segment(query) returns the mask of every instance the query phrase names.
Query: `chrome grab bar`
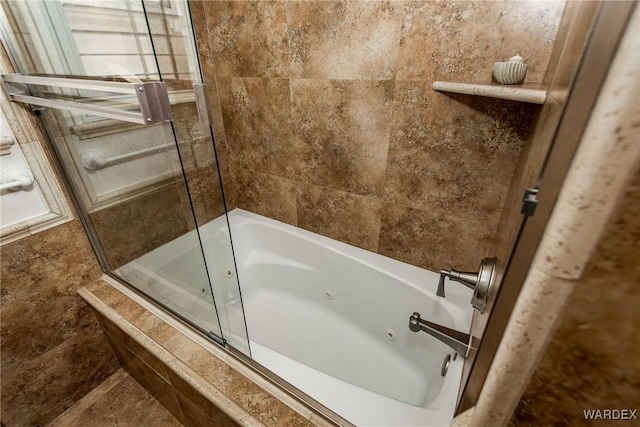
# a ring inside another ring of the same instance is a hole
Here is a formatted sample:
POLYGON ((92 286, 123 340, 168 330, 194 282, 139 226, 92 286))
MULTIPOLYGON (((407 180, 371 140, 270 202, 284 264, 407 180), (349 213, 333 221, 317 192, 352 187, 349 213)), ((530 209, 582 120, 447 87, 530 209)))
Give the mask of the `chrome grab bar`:
POLYGON ((414 332, 422 331, 432 336, 450 347, 460 354, 464 359, 467 355, 470 348, 470 342, 471 338, 469 334, 466 334, 456 330, 448 328, 438 324, 421 319, 420 313, 414 312, 409 319, 409 329, 414 332))
POLYGON ((14 74, 2 74, 2 84, 8 96, 12 101, 44 107, 65 110, 94 115, 106 118, 146 125, 150 125, 159 121, 172 121, 172 115, 166 85, 162 82, 129 83, 104 80, 95 80, 79 78, 68 78, 14 74), (121 93, 136 95, 137 101, 140 111, 128 111, 106 106, 87 104, 71 101, 43 98, 31 95, 26 85, 38 85, 47 86, 121 93))
POLYGON ((93 171, 101 169, 130 160, 161 152, 176 146, 175 142, 161 145, 144 149, 107 158, 100 150, 94 149, 90 149, 82 153, 81 157, 81 161, 84 167, 88 170, 93 171))

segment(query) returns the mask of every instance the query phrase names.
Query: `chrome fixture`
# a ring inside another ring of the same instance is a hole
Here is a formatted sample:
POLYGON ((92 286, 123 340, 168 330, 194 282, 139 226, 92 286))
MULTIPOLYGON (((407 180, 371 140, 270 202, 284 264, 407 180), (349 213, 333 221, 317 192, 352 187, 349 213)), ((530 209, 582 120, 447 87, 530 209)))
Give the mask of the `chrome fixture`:
POLYGON ((210 105, 208 98, 207 92, 207 88, 206 84, 202 83, 193 84, 193 86, 195 97, 196 107, 201 125, 204 129, 208 129, 212 122, 209 106, 210 105))
POLYGON ((444 286, 445 282, 445 278, 461 283, 474 291, 471 303, 474 308, 483 313, 486 306, 487 298, 490 290, 495 280, 495 274, 497 258, 484 258, 481 263, 480 268, 478 273, 468 272, 462 272, 455 270, 440 270, 440 278, 437 290, 437 295, 441 297, 445 297, 444 286))
POLYGON ((441 376, 445 377, 447 373, 451 362, 452 358, 450 354, 447 354, 444 359, 443 362, 441 369, 441 376))
POLYGON ((420 313, 414 312, 409 319, 409 329, 414 332, 423 331, 439 340, 453 349, 460 354, 462 358, 466 357, 470 347, 470 335, 443 326, 438 324, 421 319, 420 313))
POLYGON ((175 142, 152 147, 111 157, 105 157, 103 153, 98 149, 90 149, 83 152, 80 157, 82 165, 89 171, 94 171, 135 159, 145 156, 165 151, 176 146, 175 142))

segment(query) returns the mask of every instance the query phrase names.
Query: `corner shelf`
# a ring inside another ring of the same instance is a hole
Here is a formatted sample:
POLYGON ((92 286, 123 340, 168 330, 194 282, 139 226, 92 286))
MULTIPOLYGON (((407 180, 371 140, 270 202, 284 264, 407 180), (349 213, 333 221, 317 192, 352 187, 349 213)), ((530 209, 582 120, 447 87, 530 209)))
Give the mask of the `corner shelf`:
POLYGON ((481 84, 438 81, 432 83, 433 90, 463 94, 496 98, 536 104, 543 104, 547 96, 547 90, 541 86, 532 84, 516 85, 503 85, 495 83, 481 84))

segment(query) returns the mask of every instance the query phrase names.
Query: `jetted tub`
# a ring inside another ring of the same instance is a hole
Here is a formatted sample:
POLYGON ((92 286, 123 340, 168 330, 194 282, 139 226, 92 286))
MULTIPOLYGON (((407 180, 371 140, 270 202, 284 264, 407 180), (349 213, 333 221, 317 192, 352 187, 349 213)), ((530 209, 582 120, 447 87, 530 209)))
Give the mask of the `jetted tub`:
MULTIPOLYGON (((448 426, 452 419, 461 378, 463 359, 459 357, 452 361, 445 376, 440 375, 445 355, 454 355, 454 351, 426 333, 412 333, 408 327, 409 316, 416 310, 424 319, 465 332, 469 331, 472 312, 470 301, 473 291, 455 283, 448 283, 446 300, 435 295, 439 276, 435 273, 333 240, 305 230, 236 208, 228 214, 252 358, 288 382, 358 426, 448 426)), ((227 243, 226 221, 221 217, 199 228, 217 300, 216 304, 224 337, 231 344, 242 349, 245 333, 237 325, 242 312, 237 293, 229 283, 233 260, 221 251, 227 243)), ((192 237, 185 235, 163 246, 120 269, 124 277, 155 271, 189 271, 188 263, 197 258, 192 237)), ((165 290, 176 286, 156 274, 153 281, 141 281, 157 290, 157 280, 165 282, 163 297, 182 306, 205 321, 215 323, 215 311, 202 299, 201 284, 196 280, 182 280, 180 290, 165 290)))

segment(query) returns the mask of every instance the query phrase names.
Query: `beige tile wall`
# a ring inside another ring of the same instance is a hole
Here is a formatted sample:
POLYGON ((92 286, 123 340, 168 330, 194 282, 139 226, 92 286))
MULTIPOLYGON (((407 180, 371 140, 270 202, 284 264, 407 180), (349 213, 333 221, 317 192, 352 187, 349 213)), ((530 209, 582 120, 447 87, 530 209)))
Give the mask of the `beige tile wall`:
POLYGON ((101 270, 84 231, 78 219, 68 223, 2 246, 0 250, 2 283, 0 304, 1 342, 1 420, 4 426, 11 427, 45 425, 117 370, 117 362, 90 309, 76 293, 77 289, 101 276, 101 270))
POLYGON ((539 107, 514 102, 439 93, 430 88, 434 80, 490 82, 492 63, 519 53, 530 61, 526 81, 541 82, 545 74, 565 1, 540 2, 534 1, 459 2, 441 1, 191 1, 191 6, 205 78, 209 83, 217 144, 230 208, 236 206, 429 269, 454 267, 476 269, 480 258, 490 250, 514 170, 539 107))

